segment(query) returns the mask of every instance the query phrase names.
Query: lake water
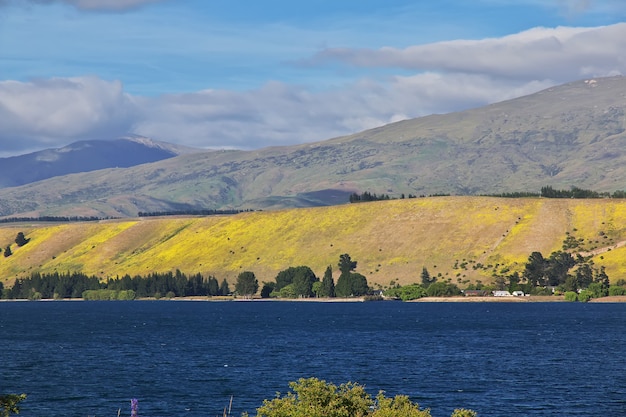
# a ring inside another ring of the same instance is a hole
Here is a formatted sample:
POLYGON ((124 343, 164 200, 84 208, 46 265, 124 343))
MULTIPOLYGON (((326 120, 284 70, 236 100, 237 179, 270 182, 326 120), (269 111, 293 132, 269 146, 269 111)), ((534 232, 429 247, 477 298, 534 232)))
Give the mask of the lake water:
POLYGON ((438 417, 449 416, 454 408, 471 408, 484 416, 626 416, 626 304, 534 303, 412 303, 390 302, 347 303, 134 301, 128 302, 0 302, 0 393, 28 393, 20 415, 41 417, 100 416, 130 415, 130 398, 139 399, 139 416, 219 417, 233 395, 233 416, 254 411, 265 400, 288 390, 288 383, 302 377, 318 377, 337 384, 352 381, 363 384, 372 395, 383 389, 387 395, 405 394, 438 417))

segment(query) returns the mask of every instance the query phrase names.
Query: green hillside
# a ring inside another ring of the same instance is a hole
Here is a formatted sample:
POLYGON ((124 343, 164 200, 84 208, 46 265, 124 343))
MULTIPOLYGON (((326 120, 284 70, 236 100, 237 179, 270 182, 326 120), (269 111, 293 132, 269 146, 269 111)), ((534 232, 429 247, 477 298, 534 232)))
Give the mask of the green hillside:
POLYGON ((199 272, 232 282, 242 270, 254 271, 260 281, 272 281, 279 271, 291 266, 308 265, 320 276, 329 264, 336 271, 339 255, 347 253, 359 263, 356 271, 366 276, 371 285, 387 286, 392 279, 401 284, 417 282, 423 266, 433 275, 451 279, 453 283, 467 280, 488 282, 493 274, 507 267, 512 270, 521 269, 532 251, 539 251, 546 255, 560 249, 568 233, 580 242, 578 250, 593 253, 596 266, 604 265, 612 281, 626 277, 626 248, 622 245, 626 238, 626 201, 610 199, 577 200, 571 199, 511 199, 480 197, 434 197, 374 202, 327 207, 244 213, 230 216, 171 218, 147 218, 64 224, 6 224, 0 228, 0 244, 3 249, 10 243, 13 255, 9 257, 0 256, 0 278, 10 285, 16 277, 26 276, 35 271, 50 272, 80 271, 102 277, 172 271, 176 269, 189 273, 199 272), (14 239, 21 230, 31 242, 21 247, 15 246, 14 239))
POLYGON ((626 134, 626 77, 611 77, 570 83, 530 95, 480 108, 443 115, 434 115, 395 123, 348 136, 314 143, 246 151, 217 151, 190 154, 124 169, 111 169, 68 175, 26 185, 0 190, 0 216, 65 216, 134 217, 139 212, 191 209, 217 209, 222 208, 269 209, 343 204, 351 192, 426 195, 440 194, 463 195, 495 194, 520 191, 538 191, 542 186, 550 185, 558 189, 568 189, 573 186, 607 192, 626 189, 626 156, 623 145, 626 134))

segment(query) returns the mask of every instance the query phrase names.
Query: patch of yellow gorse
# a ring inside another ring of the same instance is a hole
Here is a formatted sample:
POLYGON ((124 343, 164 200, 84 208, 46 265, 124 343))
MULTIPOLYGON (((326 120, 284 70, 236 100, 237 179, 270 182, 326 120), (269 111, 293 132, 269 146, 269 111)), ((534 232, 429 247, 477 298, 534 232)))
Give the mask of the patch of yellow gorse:
POLYGON ((308 265, 320 277, 329 264, 337 274, 338 257, 345 252, 358 262, 356 271, 366 276, 370 285, 387 285, 393 280, 401 284, 419 282, 422 268, 426 267, 431 275, 449 278, 489 281, 494 273, 504 268, 521 271, 531 252, 538 251, 547 256, 553 251, 560 249, 568 233, 583 241, 581 249, 590 250, 615 245, 615 249, 595 255, 596 264, 605 266, 612 280, 626 277, 626 266, 619 242, 626 240, 626 200, 604 200, 504 199, 481 197, 438 197, 387 201, 318 208, 244 213, 232 216, 173 218, 148 218, 90 223, 50 224, 10 224, 0 227, 0 248, 12 243, 13 257, 0 257, 0 279, 8 283, 17 276, 26 276, 35 271, 50 272, 82 271, 102 278, 179 270, 188 273, 199 272, 232 282, 241 271, 254 271, 260 281, 272 281, 278 272, 290 266, 308 265), (13 242, 18 231, 23 231, 30 242, 19 249, 13 242), (454 268, 455 263, 484 264, 483 268, 454 268))

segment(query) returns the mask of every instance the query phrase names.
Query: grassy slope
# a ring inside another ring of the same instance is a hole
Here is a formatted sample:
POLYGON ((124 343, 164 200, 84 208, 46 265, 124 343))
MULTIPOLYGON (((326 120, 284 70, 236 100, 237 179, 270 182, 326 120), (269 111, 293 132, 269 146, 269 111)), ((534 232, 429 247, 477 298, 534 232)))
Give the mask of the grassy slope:
POLYGON ((332 190, 401 194, 428 195, 435 194, 476 195, 518 191, 539 191, 545 184, 564 190, 573 186, 600 191, 626 190, 626 154, 623 144, 626 139, 626 77, 609 77, 566 84, 523 97, 475 109, 402 121, 351 135, 313 143, 246 151, 218 151, 190 154, 124 169, 110 169, 64 176, 19 187, 0 189, 0 216, 35 217, 42 215, 131 217, 142 211, 161 211, 188 208, 246 208, 259 209, 312 206, 337 203, 340 199, 322 201, 309 198, 308 193, 332 190))
MULTIPOLYGON (((626 201, 603 200, 504 199, 476 197, 438 197, 326 207, 250 213, 224 217, 156 218, 56 225, 11 224, 0 227, 0 244, 3 248, 13 241, 19 230, 32 240, 21 249, 12 244, 14 255, 8 258, 0 257, 0 278, 10 284, 15 277, 27 275, 34 271, 79 271, 104 277, 180 269, 185 272, 200 272, 233 282, 239 272, 252 269, 260 282, 273 280, 277 272, 289 266, 309 265, 320 277, 328 265, 336 266, 340 254, 349 253, 358 263, 357 271, 365 275, 371 284, 388 285, 392 279, 404 284, 418 281, 422 267, 426 266, 431 274, 452 278, 452 282, 463 279, 488 281, 493 271, 506 266, 519 270, 532 251, 541 251, 545 256, 560 248, 567 232, 584 241, 583 249, 611 248, 626 239, 626 201), (459 264, 468 261, 467 269, 453 267, 457 260, 459 264), (485 268, 472 268, 480 262, 485 268)), ((610 277, 615 280, 626 276, 625 246, 595 256, 596 264, 606 266, 610 277)))

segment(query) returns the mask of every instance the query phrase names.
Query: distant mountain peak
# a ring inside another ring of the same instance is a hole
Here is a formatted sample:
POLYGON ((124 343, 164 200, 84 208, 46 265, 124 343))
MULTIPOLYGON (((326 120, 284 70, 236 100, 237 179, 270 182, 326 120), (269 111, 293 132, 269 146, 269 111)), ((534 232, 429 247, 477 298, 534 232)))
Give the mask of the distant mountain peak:
POLYGON ((168 142, 158 141, 141 135, 133 134, 129 134, 119 138, 118 140, 125 140, 137 143, 149 148, 161 149, 162 150, 174 153, 174 154, 179 155, 193 153, 198 152, 202 152, 205 150, 190 147, 182 145, 174 144, 168 142))
POLYGON ((4 158, 0 158, 0 188, 18 186, 59 176, 116 167, 127 168, 147 163, 159 161, 181 155, 200 151, 192 148, 156 141, 140 135, 129 135, 111 140, 84 140, 75 142, 60 148, 53 148, 27 154, 4 158))

